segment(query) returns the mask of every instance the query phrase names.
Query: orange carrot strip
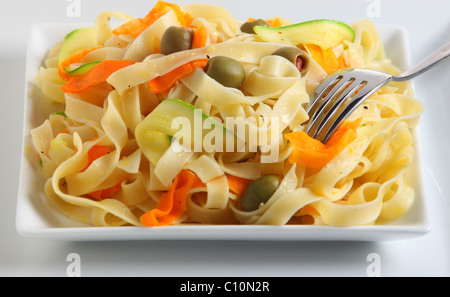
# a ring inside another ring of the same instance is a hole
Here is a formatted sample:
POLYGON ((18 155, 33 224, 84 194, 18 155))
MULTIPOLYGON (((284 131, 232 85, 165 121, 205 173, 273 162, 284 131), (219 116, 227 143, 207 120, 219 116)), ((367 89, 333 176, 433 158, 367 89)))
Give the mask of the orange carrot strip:
POLYGON ((320 215, 320 214, 317 209, 309 205, 305 205, 304 207, 297 211, 294 215, 294 216, 298 216, 307 214, 311 214, 320 215))
POLYGON ((322 67, 327 74, 330 74, 339 69, 343 67, 339 64, 339 59, 331 48, 325 49, 313 44, 307 44, 309 45, 305 45, 307 50, 315 61, 322 67))
MULTIPOLYGON (((270 27, 278 27, 282 26, 282 24, 280 18, 276 17, 277 18, 268 19, 264 20, 272 26, 270 27)), ((249 17, 247 20, 247 22, 251 22, 256 20, 255 18, 249 17)))
POLYGON ((341 69, 349 67, 351 65, 348 65, 344 57, 345 56, 341 54, 338 58, 338 68, 341 69))
POLYGON ((231 192, 239 196, 241 196, 247 187, 252 181, 252 180, 239 177, 231 175, 227 175, 227 177, 229 189, 231 192))
POLYGON ((361 119, 351 122, 345 121, 325 144, 309 136, 303 131, 294 132, 286 134, 285 138, 289 140, 293 146, 293 150, 289 158, 289 162, 305 165, 305 166, 319 168, 324 166, 329 162, 350 144, 356 137, 356 128, 360 125, 361 119))
POLYGON ((72 76, 64 70, 66 68, 75 63, 79 63, 83 58, 85 56, 89 53, 101 47, 96 47, 90 49, 84 50, 76 53, 70 56, 66 59, 63 61, 61 63, 58 67, 58 74, 63 81, 68 81, 72 76))
POLYGON ((176 81, 190 74, 198 67, 205 68, 208 59, 201 59, 199 60, 195 60, 185 64, 161 76, 152 79, 149 83, 150 88, 152 92, 157 94, 162 93, 170 89, 174 85, 176 81))
POLYGON ((202 182, 202 181, 197 175, 193 174, 194 176, 194 181, 191 187, 192 189, 197 188, 202 188, 206 187, 206 184, 202 182))
POLYGON ((208 38, 206 27, 202 26, 198 26, 194 34, 191 48, 193 49, 200 48, 205 46, 207 41, 207 36, 208 38))
POLYGON ((118 35, 130 35, 136 37, 157 20, 169 11, 173 10, 177 16, 178 20, 183 27, 189 27, 194 18, 187 13, 182 11, 178 5, 162 1, 158 1, 152 9, 144 18, 140 18, 134 19, 124 24, 113 30, 113 34, 118 35))
POLYGON ((69 132, 68 128, 65 128, 60 130, 56 133, 58 134, 65 133, 65 134, 69 134, 69 132))
POLYGON ((109 76, 116 71, 120 69, 131 65, 135 63, 135 61, 123 60, 105 60, 96 65, 85 74, 83 75, 72 76, 66 84, 61 87, 62 90, 67 93, 81 93, 87 90, 92 86, 106 81, 109 76))
POLYGON ((134 19, 124 24, 113 30, 113 34, 118 35, 130 35, 136 37, 143 31, 152 24, 163 15, 171 9, 161 1, 158 1, 156 5, 153 8, 144 18, 140 18, 134 19))
POLYGON ((81 171, 84 171, 91 165, 93 161, 103 156, 112 152, 107 146, 97 145, 92 146, 87 153, 88 162, 84 169, 81 171))
POLYGON ((105 81, 106 82, 99 83, 90 87, 85 91, 77 94, 78 95, 77 97, 81 100, 100 107, 103 107, 104 102, 110 92, 114 90, 114 88, 110 84, 105 81))
POLYGON ((281 27, 282 25, 280 18, 276 17, 277 18, 274 18, 266 20, 271 26, 272 27, 281 27))
POLYGON ((180 6, 177 5, 172 3, 166 3, 166 5, 170 6, 174 11, 177 16, 177 18, 180 23, 182 27, 189 27, 192 23, 194 19, 189 13, 185 12, 182 11, 180 6))
POLYGON ((182 216, 186 207, 186 200, 188 192, 193 186, 193 185, 198 183, 198 178, 195 174, 188 170, 182 170, 175 178, 171 187, 168 192, 164 193, 161 197, 157 207, 147 212, 140 217, 142 224, 149 227, 158 226, 166 226, 171 224, 182 216))
POLYGON ((326 145, 331 146, 335 146, 338 144, 337 143, 341 142, 344 137, 350 133, 348 131, 352 132, 350 134, 356 133, 357 128, 361 125, 362 119, 363 118, 359 118, 359 119, 352 121, 344 121, 341 125, 329 139, 326 144, 326 145))
MULTIPOLYGON (((87 153, 88 162, 84 169, 81 171, 85 171, 92 163, 92 162, 101 157, 112 152, 112 151, 109 147, 101 145, 95 145, 89 149, 87 153)), ((108 188, 88 193, 88 195, 95 199, 100 200, 102 200, 110 197, 116 192, 121 190, 121 183, 120 183, 116 185, 108 188)), ((91 140, 95 140, 99 138, 97 137, 95 138, 91 140)))
POLYGON ((115 193, 121 190, 121 183, 120 183, 116 185, 108 188, 88 193, 88 195, 97 200, 102 200, 108 198, 109 198, 115 193))

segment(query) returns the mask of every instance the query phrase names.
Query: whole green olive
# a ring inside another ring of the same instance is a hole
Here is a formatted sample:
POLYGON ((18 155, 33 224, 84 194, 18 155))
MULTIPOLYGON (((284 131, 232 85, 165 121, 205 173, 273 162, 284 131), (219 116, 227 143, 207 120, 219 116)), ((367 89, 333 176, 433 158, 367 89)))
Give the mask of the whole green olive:
POLYGON ((256 20, 243 23, 240 28, 241 31, 245 33, 253 34, 255 33, 253 29, 256 25, 257 26, 271 27, 271 25, 266 21, 262 19, 256 19, 256 20))
POLYGON ((294 46, 287 46, 279 49, 275 51, 272 55, 276 55, 281 56, 285 58, 294 64, 299 70, 302 76, 305 75, 309 68, 310 62, 310 57, 306 52, 299 48, 294 46))
POLYGON ((206 74, 221 84, 226 87, 240 88, 245 79, 245 71, 243 67, 239 62, 232 58, 225 56, 217 56, 210 58, 204 69, 206 74))
POLYGON ((191 49, 194 32, 191 28, 187 28, 174 26, 171 26, 165 31, 161 39, 161 44, 160 46, 162 54, 167 55, 177 52, 191 49))
POLYGON ((245 211, 252 211, 258 209, 260 205, 266 203, 276 190, 278 188, 280 181, 279 177, 276 175, 265 175, 253 181, 249 184, 240 198, 239 201, 241 209, 245 211))

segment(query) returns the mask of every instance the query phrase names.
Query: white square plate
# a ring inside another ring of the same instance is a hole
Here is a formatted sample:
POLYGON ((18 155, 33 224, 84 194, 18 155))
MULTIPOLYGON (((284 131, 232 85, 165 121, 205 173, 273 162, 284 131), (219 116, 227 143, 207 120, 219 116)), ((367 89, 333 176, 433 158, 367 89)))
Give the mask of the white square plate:
MULTIPOLYGON (((423 173, 421 163, 420 136, 415 132, 417 155, 414 171, 416 197, 413 206, 408 213, 401 218, 384 225, 366 226, 343 228, 324 226, 297 226, 293 225, 281 226, 248 226, 244 225, 234 226, 173 226, 153 228, 139 227, 94 227, 82 225, 67 218, 56 210, 48 201, 43 192, 44 179, 41 175, 38 162, 31 160, 32 151, 30 139, 30 130, 40 124, 47 115, 42 112, 43 108, 34 104, 30 94, 33 90, 33 80, 43 60, 49 49, 69 32, 75 28, 86 27, 86 24, 40 24, 32 27, 28 45, 26 71, 23 143, 21 168, 17 207, 17 214, 16 223, 18 232, 24 236, 37 238, 73 241, 112 240, 275 240, 296 241, 300 240, 347 241, 375 241, 403 239, 425 235, 430 229, 427 202, 425 195, 423 173)), ((409 65, 409 51, 407 34, 405 30, 396 26, 378 26, 387 54, 398 67, 405 70, 409 65)))

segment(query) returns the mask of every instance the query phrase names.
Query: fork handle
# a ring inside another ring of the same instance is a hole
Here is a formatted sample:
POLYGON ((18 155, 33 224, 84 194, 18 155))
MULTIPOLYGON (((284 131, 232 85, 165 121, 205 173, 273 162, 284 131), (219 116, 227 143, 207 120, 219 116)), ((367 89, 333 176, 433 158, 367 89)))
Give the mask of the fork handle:
POLYGON ((393 77, 393 81, 403 81, 411 79, 428 70, 444 61, 444 60, 450 56, 450 41, 445 44, 436 51, 421 62, 415 66, 399 75, 393 77))

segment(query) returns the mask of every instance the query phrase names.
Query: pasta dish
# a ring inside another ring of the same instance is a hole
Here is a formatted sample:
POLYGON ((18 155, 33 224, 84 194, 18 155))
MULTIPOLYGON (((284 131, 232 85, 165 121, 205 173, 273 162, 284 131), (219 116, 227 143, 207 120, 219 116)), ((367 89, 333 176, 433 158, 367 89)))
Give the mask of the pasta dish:
POLYGON ((307 110, 315 89, 327 75, 344 68, 368 68, 395 74, 400 72, 386 55, 377 28, 369 19, 363 19, 351 24, 325 19, 296 22, 280 17, 261 19, 251 16, 246 20, 237 20, 225 7, 209 4, 178 5, 159 0, 146 16, 137 18, 115 11, 102 11, 91 28, 79 28, 69 33, 49 51, 35 79, 39 91, 60 109, 30 131, 35 154, 45 180, 44 193, 55 207, 71 219, 94 226, 134 226, 153 227, 186 224, 259 224, 272 225, 303 224, 347 227, 373 224, 402 217, 414 202, 414 192, 409 174, 415 155, 413 129, 417 126, 423 107, 408 82, 392 82, 380 89, 361 105, 339 128, 327 142, 322 143, 305 134, 308 117, 307 110), (111 18, 120 19, 120 24, 114 27, 111 18))

